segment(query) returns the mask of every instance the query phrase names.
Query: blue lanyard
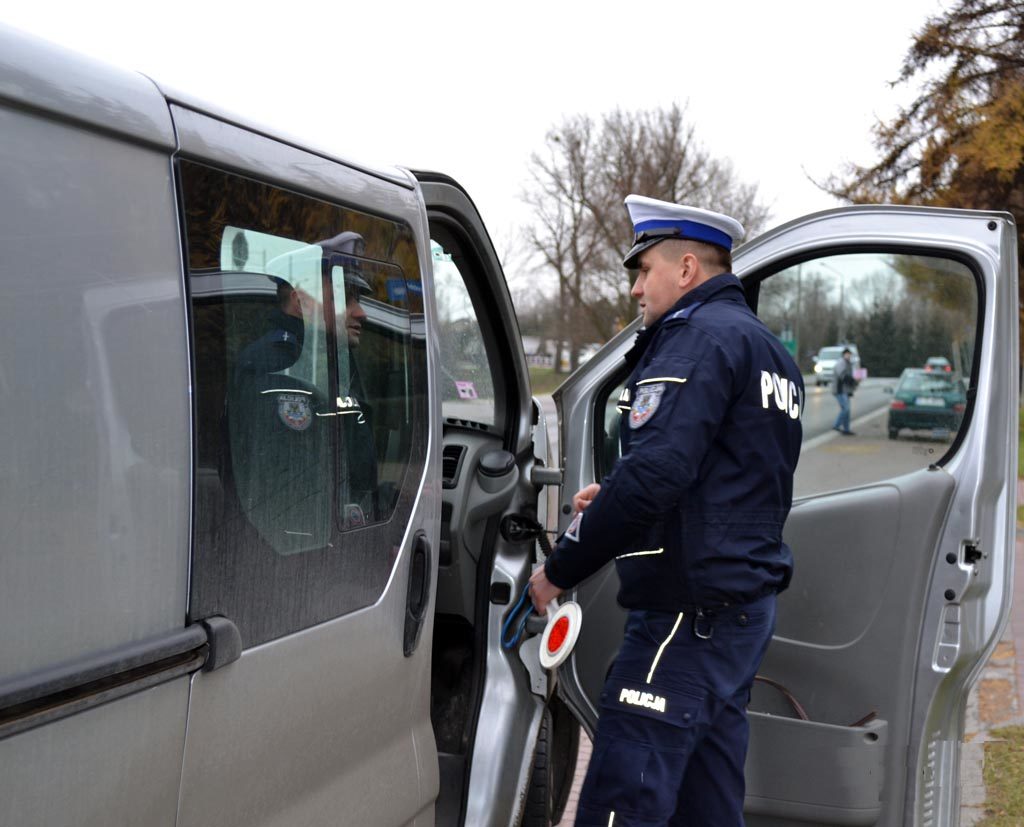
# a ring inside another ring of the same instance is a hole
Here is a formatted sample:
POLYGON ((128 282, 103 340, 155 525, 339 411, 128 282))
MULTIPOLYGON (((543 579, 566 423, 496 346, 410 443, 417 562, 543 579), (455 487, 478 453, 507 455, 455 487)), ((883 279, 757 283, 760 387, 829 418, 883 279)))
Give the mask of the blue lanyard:
POLYGON ((535 607, 527 600, 531 586, 527 584, 517 602, 502 625, 501 644, 504 649, 509 650, 519 645, 524 634, 527 622, 535 607), (509 629, 515 624, 516 618, 522 611, 522 616, 517 629, 511 639, 508 638, 509 629))

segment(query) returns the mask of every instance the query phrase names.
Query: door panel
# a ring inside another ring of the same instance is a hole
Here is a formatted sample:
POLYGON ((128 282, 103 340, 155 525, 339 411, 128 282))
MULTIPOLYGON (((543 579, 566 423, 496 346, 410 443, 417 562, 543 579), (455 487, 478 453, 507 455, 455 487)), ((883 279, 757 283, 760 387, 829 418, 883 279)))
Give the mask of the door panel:
MULTIPOLYGON (((1012 378, 1017 351, 1016 252, 1012 224, 1000 214, 882 207, 838 210, 793 222, 740 248, 734 260, 750 302, 783 341, 789 340, 808 375, 803 411, 805 437, 797 478, 797 496, 784 533, 796 559, 792 586, 780 596, 777 630, 759 673, 787 690, 806 711, 809 721, 799 720, 783 691, 758 681, 752 695, 747 810, 750 825, 955 823, 959 740, 967 692, 1006 619, 1012 550, 1017 390, 1012 378), (845 441, 829 429, 836 408, 828 388, 815 388, 810 358, 809 327, 827 344, 859 337, 862 383, 853 399, 856 437, 845 441), (934 389, 944 382, 963 389, 930 390, 904 403, 900 383, 921 374, 934 389), (945 397, 950 414, 939 429, 930 415, 918 422, 904 420, 906 408, 941 408, 945 397), (924 355, 948 358, 955 381, 928 376, 924 355), (872 336, 888 346, 872 351, 872 336)), ((608 398, 625 377, 621 360, 637 329, 634 323, 558 390, 566 482, 561 501, 609 468, 608 398)), ((617 577, 608 567, 576 590, 586 618, 563 693, 591 727, 596 720, 597 696, 621 636, 623 612, 615 603, 617 577)))
POLYGON ((222 614, 238 626, 243 652, 235 662, 192 677, 178 825, 431 824, 439 783, 437 754, 430 722, 430 666, 436 562, 439 535, 440 435, 429 390, 423 274, 429 266, 422 208, 411 185, 371 176, 176 105, 171 108, 181 143, 177 167, 183 212, 195 364, 196 472, 195 537, 189 608, 191 620, 222 614))
POLYGON ((5 770, 0 776, 0 823, 12 825, 47 825, 51 827, 103 827, 139 824, 174 827, 184 725, 187 706, 188 678, 180 679, 3 740, 0 755, 5 770))
MULTIPOLYGON (((420 713, 429 688, 427 672, 410 668, 421 656, 422 642, 411 661, 403 656, 403 629, 406 589, 391 589, 377 606, 244 653, 236 663, 193 679, 178 825, 221 825, 407 824, 432 800, 439 784, 430 719, 420 713)), ((421 635, 427 638, 432 631, 428 622, 421 635)))

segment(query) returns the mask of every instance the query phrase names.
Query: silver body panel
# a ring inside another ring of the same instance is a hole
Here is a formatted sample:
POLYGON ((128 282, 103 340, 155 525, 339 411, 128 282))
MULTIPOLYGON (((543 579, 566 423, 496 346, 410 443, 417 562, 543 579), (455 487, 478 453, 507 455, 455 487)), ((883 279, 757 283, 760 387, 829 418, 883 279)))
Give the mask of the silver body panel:
POLYGON ((110 825, 172 827, 176 824, 184 724, 188 702, 188 679, 181 679, 0 742, 0 823, 7 825, 45 825, 49 827, 106 827, 110 825))
POLYGON ((147 78, 136 73, 130 73, 84 57, 17 30, 0 25, 0 98, 24 108, 44 112, 58 120, 75 122, 99 132, 169 150, 174 148, 174 133, 164 98, 147 78))
MULTIPOLYGON (((0 272, 8 297, 0 311, 6 342, 0 389, 6 400, 2 467, 3 575, 0 579, 0 679, 30 675, 54 665, 181 628, 186 607, 189 545, 189 384, 179 246, 170 162, 173 134, 166 104, 148 80, 115 71, 7 30, 0 30, 0 272)), ((7 824, 174 824, 188 697, 188 680, 179 680, 0 741, 0 822, 7 824)))
POLYGON ((209 115, 228 124, 240 127, 249 132, 271 138, 276 141, 345 166, 352 170, 370 174, 412 190, 415 185, 413 178, 403 169, 396 167, 378 167, 356 162, 351 159, 340 156, 326 148, 313 144, 307 139, 291 136, 278 124, 273 128, 215 105, 192 93, 170 87, 162 83, 156 83, 168 102, 193 111, 209 115))

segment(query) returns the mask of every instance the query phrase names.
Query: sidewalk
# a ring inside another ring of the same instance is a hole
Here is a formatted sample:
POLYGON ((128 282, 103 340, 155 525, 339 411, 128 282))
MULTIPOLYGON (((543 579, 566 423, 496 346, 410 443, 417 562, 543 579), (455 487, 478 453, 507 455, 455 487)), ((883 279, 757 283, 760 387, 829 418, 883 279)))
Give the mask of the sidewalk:
MULTIPOLYGON (((1006 725, 1024 723, 1024 535, 1019 528, 1016 540, 1015 565, 1011 615, 1001 640, 969 697, 963 747, 961 754, 961 827, 970 827, 980 822, 985 814, 985 788, 983 782, 984 750, 992 729, 1006 725)), ((1024 481, 1018 480, 1017 502, 1024 505, 1024 481)))

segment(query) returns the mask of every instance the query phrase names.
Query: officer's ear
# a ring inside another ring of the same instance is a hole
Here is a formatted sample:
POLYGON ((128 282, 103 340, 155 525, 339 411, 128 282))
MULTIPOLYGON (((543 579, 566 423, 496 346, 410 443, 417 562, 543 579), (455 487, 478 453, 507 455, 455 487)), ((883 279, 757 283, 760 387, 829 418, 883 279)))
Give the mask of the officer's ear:
POLYGON ((694 285, 698 281, 702 271, 702 266, 697 256, 693 252, 685 251, 678 261, 679 286, 683 288, 688 288, 694 285))

